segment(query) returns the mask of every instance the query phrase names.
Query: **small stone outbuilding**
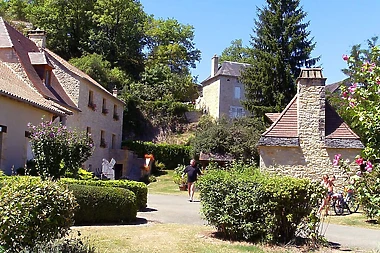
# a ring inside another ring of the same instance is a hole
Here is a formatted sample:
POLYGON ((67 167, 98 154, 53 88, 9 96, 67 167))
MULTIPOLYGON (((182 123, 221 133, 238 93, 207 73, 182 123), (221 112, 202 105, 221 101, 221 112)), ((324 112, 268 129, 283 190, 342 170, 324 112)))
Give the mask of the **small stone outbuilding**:
POLYGON ((299 77, 296 82, 297 84, 297 94, 282 112, 278 114, 272 113, 267 115, 273 123, 262 135, 259 141, 258 146, 260 157, 260 168, 281 174, 285 174, 298 177, 306 177, 319 180, 323 174, 336 175, 338 179, 344 177, 340 169, 332 165, 335 154, 341 154, 343 159, 350 159, 351 162, 360 152, 364 147, 358 135, 356 135, 335 111, 325 98, 325 81, 320 68, 309 68, 307 69, 302 69, 299 77))

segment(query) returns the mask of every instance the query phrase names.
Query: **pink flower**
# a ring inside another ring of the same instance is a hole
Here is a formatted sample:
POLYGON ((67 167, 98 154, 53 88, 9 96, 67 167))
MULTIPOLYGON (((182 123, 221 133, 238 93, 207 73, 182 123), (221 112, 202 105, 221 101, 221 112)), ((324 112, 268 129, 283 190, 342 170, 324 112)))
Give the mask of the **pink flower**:
POLYGON ((355 93, 355 91, 357 88, 357 84, 355 83, 349 87, 348 90, 351 94, 355 93))
POLYGON ((362 174, 361 171, 359 171, 355 174, 358 176, 362 176, 360 175, 362 174))
POLYGON ((343 54, 342 57, 344 61, 346 61, 350 58, 345 54, 343 54))
POLYGON ((366 162, 366 167, 365 168, 367 172, 372 172, 373 166, 371 162, 369 161, 366 162))
POLYGON ((340 159, 341 155, 342 154, 339 154, 335 155, 333 162, 334 167, 335 166, 338 166, 339 164, 340 159))
POLYGON ((355 160, 356 164, 361 165, 362 165, 364 160, 362 160, 364 159, 360 157, 355 160))
POLYGON ((345 99, 348 97, 348 94, 345 90, 342 94, 342 98, 345 99))

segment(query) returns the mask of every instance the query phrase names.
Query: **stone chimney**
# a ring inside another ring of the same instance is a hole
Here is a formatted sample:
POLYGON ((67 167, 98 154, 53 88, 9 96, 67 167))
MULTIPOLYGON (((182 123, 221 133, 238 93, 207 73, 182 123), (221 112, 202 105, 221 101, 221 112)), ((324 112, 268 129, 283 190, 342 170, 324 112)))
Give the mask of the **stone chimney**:
POLYGON ((118 93, 118 89, 117 89, 116 85, 115 85, 112 91, 114 93, 112 93, 114 97, 117 97, 118 93))
POLYGON ((45 48, 46 46, 46 32, 37 28, 36 30, 32 30, 28 31, 28 38, 34 42, 35 42, 38 47, 41 48, 45 48))
POLYGON ((211 75, 209 76, 214 77, 216 73, 218 70, 219 59, 217 55, 216 54, 212 57, 211 66, 211 75))
POLYGON ((298 133, 300 144, 306 157, 312 157, 315 150, 321 150, 325 145, 325 84, 326 78, 323 77, 321 68, 306 68, 301 70, 300 75, 296 81, 297 83, 298 105, 297 115, 298 121, 298 133), (310 156, 306 155, 310 151, 310 156))

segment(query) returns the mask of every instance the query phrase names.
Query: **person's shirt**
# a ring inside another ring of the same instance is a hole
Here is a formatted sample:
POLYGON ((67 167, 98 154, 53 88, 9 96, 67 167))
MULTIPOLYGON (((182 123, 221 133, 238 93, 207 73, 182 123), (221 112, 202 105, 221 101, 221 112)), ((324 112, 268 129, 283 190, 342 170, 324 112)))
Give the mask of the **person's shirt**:
POLYGON ((195 166, 196 167, 194 167, 190 165, 188 165, 184 170, 184 174, 185 172, 188 176, 188 179, 191 181, 196 181, 197 179, 197 175, 201 175, 201 172, 199 168, 195 166))

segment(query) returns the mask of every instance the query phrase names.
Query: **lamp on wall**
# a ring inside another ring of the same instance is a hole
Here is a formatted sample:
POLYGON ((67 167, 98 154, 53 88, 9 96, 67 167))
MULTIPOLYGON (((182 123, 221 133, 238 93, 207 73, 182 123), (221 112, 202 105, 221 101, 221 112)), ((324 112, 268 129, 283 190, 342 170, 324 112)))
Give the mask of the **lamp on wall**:
POLYGON ((0 133, 3 132, 1 133, 6 133, 7 131, 7 126, 1 125, 0 126, 0 133))

